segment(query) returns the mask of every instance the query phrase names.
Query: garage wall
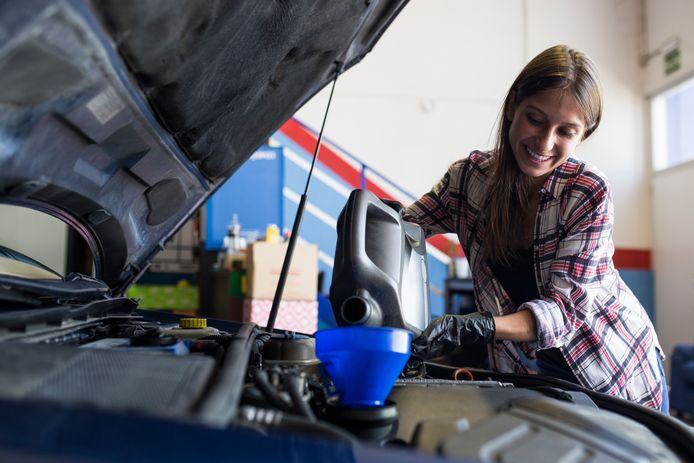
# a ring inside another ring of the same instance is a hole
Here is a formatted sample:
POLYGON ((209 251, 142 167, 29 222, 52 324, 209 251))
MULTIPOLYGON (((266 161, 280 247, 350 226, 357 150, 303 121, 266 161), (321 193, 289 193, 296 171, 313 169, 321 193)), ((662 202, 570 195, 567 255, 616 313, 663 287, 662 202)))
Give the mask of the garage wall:
MULTIPOLYGON (((549 0, 428 0, 411 2, 364 61, 339 80, 326 130, 327 137, 414 194, 423 194, 437 181, 451 162, 475 149, 489 149, 501 101, 512 81, 528 59, 555 43, 567 43, 585 52, 595 60, 601 70, 605 94, 605 119, 598 132, 579 149, 577 155, 601 168, 613 182, 616 213, 615 242, 618 248, 650 248, 652 240, 648 161, 645 148, 643 83, 638 63, 640 3, 635 0, 587 0, 582 2, 549 0)), ((323 91, 298 113, 299 119, 315 128, 319 128, 328 94, 323 91)))
POLYGON ((694 3, 690 0, 644 0, 647 22, 646 26, 648 43, 648 51, 655 54, 644 68, 644 91, 648 96, 671 87, 694 74, 694 29, 691 24, 694 17, 694 3), (681 69, 667 77, 664 72, 664 65, 663 54, 673 42, 672 38, 678 38, 681 43, 681 69))
POLYGON ((15 250, 35 259, 61 274, 65 273, 67 225, 59 220, 45 214, 25 208, 0 204, 0 244, 15 250))
MULTIPOLYGON (((694 343, 694 250, 692 235, 694 228, 694 212, 689 204, 694 196, 694 163, 690 163, 652 174, 654 239, 653 248, 655 283, 655 300, 658 308, 656 320, 661 341, 667 354, 676 343, 694 343)), ((647 7, 649 50, 656 50, 663 44, 669 43, 671 37, 679 37, 681 41, 681 70, 665 77, 663 57, 660 53, 651 59, 645 70, 644 90, 649 95, 654 95, 694 75, 694 30, 691 25, 694 14, 694 4, 689 0, 647 0, 647 7)))

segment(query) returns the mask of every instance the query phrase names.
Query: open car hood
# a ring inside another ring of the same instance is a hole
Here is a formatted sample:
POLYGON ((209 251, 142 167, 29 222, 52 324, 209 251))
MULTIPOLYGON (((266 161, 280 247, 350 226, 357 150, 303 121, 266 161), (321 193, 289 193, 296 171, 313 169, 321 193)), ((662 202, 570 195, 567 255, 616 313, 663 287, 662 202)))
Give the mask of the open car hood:
POLYGON ((91 247, 97 274, 117 295, 146 268, 153 256, 221 183, 234 173, 275 130, 340 71, 362 60, 407 1, 330 1, 290 0, 276 3, 250 0, 196 2, 165 0, 127 0, 111 1, 46 0, 26 2, 4 2, 0 7, 0 202, 23 205, 55 215, 77 229, 91 247))

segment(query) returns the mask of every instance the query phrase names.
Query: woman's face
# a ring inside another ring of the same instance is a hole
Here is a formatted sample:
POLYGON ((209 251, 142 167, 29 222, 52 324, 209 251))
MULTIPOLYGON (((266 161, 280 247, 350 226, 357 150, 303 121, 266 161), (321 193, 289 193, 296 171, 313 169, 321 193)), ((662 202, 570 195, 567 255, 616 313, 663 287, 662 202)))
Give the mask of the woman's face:
POLYGON ((582 140, 585 130, 585 123, 582 113, 573 96, 565 94, 558 90, 551 90, 530 96, 514 107, 510 108, 506 115, 511 122, 509 138, 514 157, 521 171, 536 180, 539 186, 552 170, 559 166, 571 155, 582 140))

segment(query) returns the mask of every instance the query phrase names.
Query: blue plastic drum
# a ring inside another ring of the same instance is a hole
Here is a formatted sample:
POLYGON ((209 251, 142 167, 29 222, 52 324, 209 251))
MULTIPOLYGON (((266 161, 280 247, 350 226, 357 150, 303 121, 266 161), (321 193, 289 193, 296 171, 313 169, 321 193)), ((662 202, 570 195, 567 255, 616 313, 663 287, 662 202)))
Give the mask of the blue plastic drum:
POLYGON ((395 381, 409 358, 412 333, 406 330, 395 328, 358 326, 360 327, 342 327, 315 332, 316 344, 316 355, 324 364, 340 397, 341 405, 349 407, 371 407, 383 405, 395 381))

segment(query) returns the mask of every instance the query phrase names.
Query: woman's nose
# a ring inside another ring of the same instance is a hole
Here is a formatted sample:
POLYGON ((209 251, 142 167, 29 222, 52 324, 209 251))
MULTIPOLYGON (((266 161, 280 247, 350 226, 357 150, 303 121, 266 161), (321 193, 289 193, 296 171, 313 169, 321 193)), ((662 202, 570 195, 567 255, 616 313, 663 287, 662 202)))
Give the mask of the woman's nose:
POLYGON ((538 135, 537 140, 537 148, 543 151, 549 151, 553 149, 555 142, 555 134, 553 130, 544 130, 538 135))

